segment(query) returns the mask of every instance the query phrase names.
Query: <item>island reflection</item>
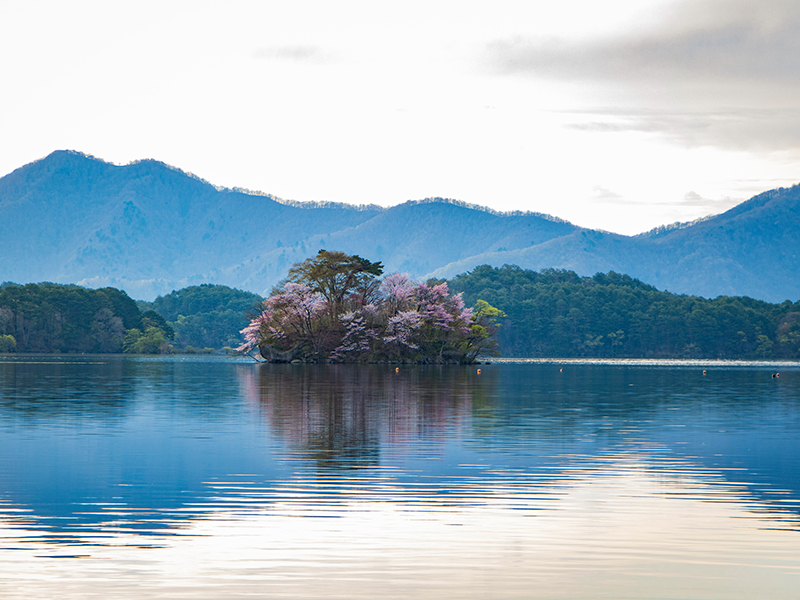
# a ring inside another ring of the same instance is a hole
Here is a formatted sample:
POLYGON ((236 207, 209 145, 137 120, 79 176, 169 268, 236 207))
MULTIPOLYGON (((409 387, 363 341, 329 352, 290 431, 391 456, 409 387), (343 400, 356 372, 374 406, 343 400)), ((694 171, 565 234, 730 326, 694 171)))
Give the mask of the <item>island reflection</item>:
POLYGON ((786 529, 796 529, 800 520, 800 436, 800 394, 796 372, 789 371, 778 381, 765 369, 727 369, 703 374, 695 369, 595 366, 522 365, 498 364, 483 367, 431 366, 347 365, 260 365, 221 358, 165 359, 31 357, 7 362, 0 369, 0 495, 4 503, 0 521, 28 530, 76 539, 111 528, 137 535, 182 531, 217 511, 281 510, 294 502, 326 508, 349 493, 361 501, 367 493, 381 504, 410 496, 435 506, 464 506, 478 499, 488 504, 511 491, 526 506, 553 506, 552 498, 611 474, 621 482, 631 475, 662 487, 660 494, 686 496, 708 503, 731 502, 752 514, 767 515, 786 529), (529 494, 548 498, 541 504, 529 494))
POLYGON ((254 369, 241 372, 243 389, 248 399, 255 403, 274 436, 282 441, 293 456, 324 469, 348 469, 379 465, 382 448, 390 447, 413 454, 415 448, 424 444, 428 456, 433 448, 444 447, 447 437, 458 433, 471 421, 474 411, 487 403, 496 393, 496 376, 492 373, 478 374, 475 367, 445 366, 341 365, 277 365, 263 364, 254 369))
POLYGON ((798 438, 788 423, 798 422, 797 393, 793 387, 777 387, 767 371, 747 369, 718 372, 709 378, 694 369, 634 368, 593 366, 571 367, 563 374, 556 366, 502 365, 484 366, 480 375, 475 367, 427 367, 380 365, 260 365, 238 371, 243 393, 261 415, 271 440, 283 446, 279 453, 284 460, 295 461, 330 476, 353 469, 396 466, 409 475, 409 460, 447 458, 436 465, 433 477, 452 477, 466 473, 461 465, 501 457, 502 468, 544 479, 559 477, 568 482, 575 474, 575 462, 604 463, 612 457, 639 456, 642 468, 659 478, 664 461, 678 460, 685 475, 731 484, 754 512, 775 511, 794 522, 800 512, 800 483, 793 454, 798 438))

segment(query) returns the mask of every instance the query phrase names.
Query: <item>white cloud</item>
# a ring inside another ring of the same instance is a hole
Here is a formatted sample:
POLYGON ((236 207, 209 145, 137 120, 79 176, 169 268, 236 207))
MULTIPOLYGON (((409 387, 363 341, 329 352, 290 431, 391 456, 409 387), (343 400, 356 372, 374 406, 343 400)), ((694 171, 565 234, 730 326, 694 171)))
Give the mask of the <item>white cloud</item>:
POLYGON ((539 37, 531 39, 521 37, 493 42, 489 47, 491 62, 497 71, 528 73, 562 79, 592 79, 637 84, 644 81, 667 87, 682 82, 735 82, 800 82, 800 37, 797 32, 800 21, 800 4, 779 0, 695 0, 676 5, 671 15, 656 26, 607 37, 572 40, 539 37))
POLYGON ((323 52, 321 48, 311 45, 296 45, 294 46, 267 46, 259 48, 253 52, 253 57, 257 59, 264 59, 283 60, 314 63, 318 64, 328 62, 331 58, 323 52))
POLYGON ((581 118, 570 126, 588 132, 638 131, 658 134, 687 147, 713 146, 729 150, 797 152, 800 147, 800 110, 797 105, 800 86, 800 2, 781 0, 695 0, 676 4, 658 24, 611 35, 578 39, 516 37, 493 42, 487 49, 490 68, 500 74, 521 75, 564 82, 583 82, 581 118))

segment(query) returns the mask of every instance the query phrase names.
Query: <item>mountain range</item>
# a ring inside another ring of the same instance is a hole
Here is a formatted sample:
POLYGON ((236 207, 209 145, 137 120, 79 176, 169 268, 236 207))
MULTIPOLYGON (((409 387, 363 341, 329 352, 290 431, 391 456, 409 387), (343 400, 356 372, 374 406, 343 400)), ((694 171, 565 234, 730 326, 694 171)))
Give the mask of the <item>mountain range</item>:
POLYGON ((419 278, 448 278, 482 264, 514 264, 530 269, 563 268, 585 275, 614 270, 671 292, 705 296, 744 295, 775 302, 800 298, 800 185, 765 192, 719 215, 683 227, 663 227, 634 237, 578 227, 555 217, 534 213, 502 213, 446 199, 415 200, 389 208, 328 203, 299 203, 238 189, 218 188, 200 178, 152 159, 118 166, 75 151, 58 151, 0 178, 0 281, 76 283, 90 287, 112 286, 126 290, 133 297, 146 300, 188 285, 215 282, 265 295, 285 275, 289 267, 322 249, 341 250, 384 262, 386 272, 401 271, 419 278))

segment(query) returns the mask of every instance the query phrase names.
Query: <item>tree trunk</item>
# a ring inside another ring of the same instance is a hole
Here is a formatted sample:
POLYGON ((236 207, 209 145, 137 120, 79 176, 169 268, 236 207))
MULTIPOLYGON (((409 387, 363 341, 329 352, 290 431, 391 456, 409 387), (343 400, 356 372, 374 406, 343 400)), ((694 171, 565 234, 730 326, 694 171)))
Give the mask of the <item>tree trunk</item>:
POLYGON ((268 362, 275 363, 288 363, 300 356, 301 344, 296 345, 288 351, 280 351, 269 345, 264 344, 259 346, 260 355, 268 362))

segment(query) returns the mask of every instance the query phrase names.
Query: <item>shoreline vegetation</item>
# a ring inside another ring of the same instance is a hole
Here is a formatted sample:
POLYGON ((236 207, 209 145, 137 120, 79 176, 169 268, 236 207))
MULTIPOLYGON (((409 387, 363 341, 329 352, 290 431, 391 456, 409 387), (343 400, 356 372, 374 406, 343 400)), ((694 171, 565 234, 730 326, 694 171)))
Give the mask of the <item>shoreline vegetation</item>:
POLYGON ((256 349, 265 362, 347 363, 473 364, 479 356, 497 356, 495 335, 498 329, 497 321, 506 315, 480 299, 473 308, 466 308, 459 292, 451 295, 446 282, 430 284, 413 281, 407 274, 394 273, 380 280, 384 268, 381 263, 336 251, 320 250, 317 255, 291 267, 285 281, 274 289, 242 332, 246 341, 236 350, 251 355, 256 349))
MULTIPOLYGON (((429 280, 422 285, 396 275, 385 278, 379 285, 396 277, 394 294, 419 294, 432 307, 440 303, 440 318, 452 319, 451 327, 459 327, 460 312, 455 307, 455 295, 462 293, 461 302, 479 313, 481 300, 508 316, 495 316, 493 327, 502 324, 491 337, 505 358, 621 358, 759 360, 800 360, 800 301, 775 304, 744 297, 721 296, 713 299, 664 292, 631 277, 611 272, 584 278, 571 271, 552 269, 533 271, 507 265, 499 268, 483 265, 450 280, 429 280)), ((83 353, 200 354, 233 353, 243 340, 240 331, 262 312, 262 296, 221 285, 204 284, 189 286, 148 302, 132 300, 124 291, 115 288, 89 289, 76 285, 48 283, 24 284, 0 283, 0 353, 78 354, 83 353)), ((459 358, 443 329, 421 343, 406 335, 423 328, 409 312, 410 303, 399 310, 373 303, 374 308, 343 311, 339 316, 352 312, 352 318, 341 325, 351 344, 342 350, 350 361, 365 344, 364 334, 395 338, 369 347, 384 353, 371 358, 363 354, 358 360, 403 361, 422 360, 426 355, 458 362, 459 358), (403 340, 421 347, 417 358, 403 340)), ((308 299, 314 293, 295 288, 295 293, 308 299)), ((293 346, 275 345, 279 352, 291 351, 293 346)), ((332 351, 331 339, 317 344, 332 351)), ((288 278, 284 284, 307 285, 288 278)), ((371 288, 368 293, 389 293, 371 288)))
POLYGON ((497 338, 504 357, 638 358, 800 359, 800 301, 775 304, 740 296, 721 296, 711 299, 662 291, 629 276, 611 272, 582 277, 569 270, 547 269, 537 272, 510 265, 498 268, 482 265, 449 281, 451 289, 461 292, 467 304, 480 297, 507 314, 497 338))
POLYGON ((49 283, 25 284, 2 283, 0 287, 0 353, 107 354, 206 354, 230 352, 241 340, 238 331, 247 324, 246 311, 262 298, 258 295, 222 286, 205 284, 186 288, 158 298, 152 303, 132 300, 124 291, 113 288, 89 289, 80 286, 49 283))

